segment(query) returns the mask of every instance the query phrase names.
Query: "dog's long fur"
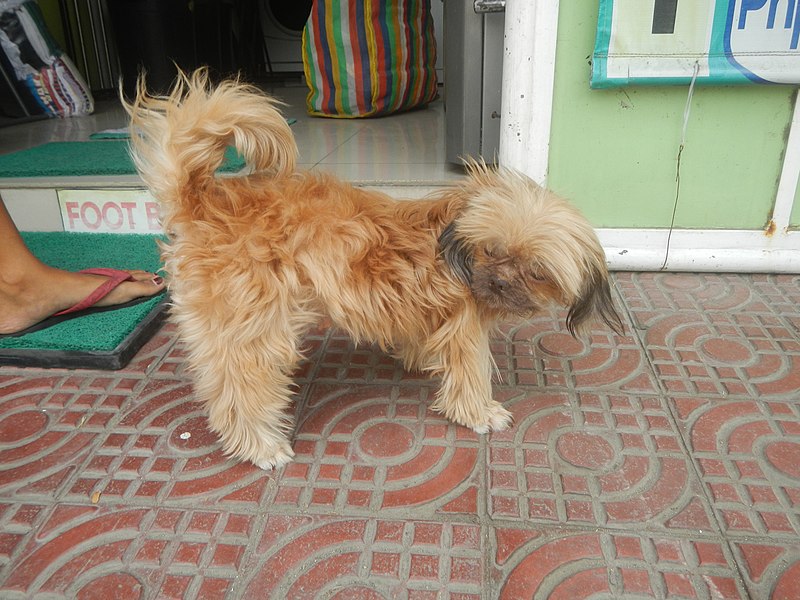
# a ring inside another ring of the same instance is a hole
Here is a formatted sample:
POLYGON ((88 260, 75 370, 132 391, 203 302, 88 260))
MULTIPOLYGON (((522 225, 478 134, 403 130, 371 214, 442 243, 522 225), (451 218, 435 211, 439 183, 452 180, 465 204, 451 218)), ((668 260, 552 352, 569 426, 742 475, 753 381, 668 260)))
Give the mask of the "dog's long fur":
POLYGON ((569 307, 567 326, 573 333, 597 317, 618 331, 622 326, 613 306, 604 254, 590 225, 574 208, 519 173, 470 161, 466 180, 425 200, 399 202, 381 194, 358 189, 329 175, 295 172, 296 147, 291 131, 273 101, 257 89, 232 79, 213 87, 202 70, 180 77, 169 97, 151 97, 140 79, 136 98, 125 106, 131 118, 133 158, 144 181, 163 206, 163 223, 171 241, 162 248, 173 302, 172 316, 188 349, 197 395, 206 404, 211 428, 219 434, 226 452, 264 468, 282 465, 294 456, 287 437, 291 422, 285 411, 291 399, 291 374, 300 357, 298 345, 304 331, 324 314, 358 341, 371 341, 400 358, 406 367, 441 376, 442 382, 432 407, 454 421, 480 432, 507 428, 511 415, 491 397, 492 360, 488 334, 498 320, 530 316, 554 302, 569 307), (245 177, 215 177, 226 147, 232 143, 255 172, 245 177))

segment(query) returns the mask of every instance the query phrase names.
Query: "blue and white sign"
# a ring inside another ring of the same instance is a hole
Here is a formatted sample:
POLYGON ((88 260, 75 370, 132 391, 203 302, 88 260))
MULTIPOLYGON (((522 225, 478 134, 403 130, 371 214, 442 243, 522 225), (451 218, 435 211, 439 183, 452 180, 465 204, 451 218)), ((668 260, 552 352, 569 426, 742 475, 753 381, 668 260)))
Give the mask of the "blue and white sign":
POLYGON ((595 48, 593 55, 591 85, 594 89, 639 84, 687 84, 696 74, 698 83, 734 84, 749 83, 800 84, 800 0, 601 0, 595 48))

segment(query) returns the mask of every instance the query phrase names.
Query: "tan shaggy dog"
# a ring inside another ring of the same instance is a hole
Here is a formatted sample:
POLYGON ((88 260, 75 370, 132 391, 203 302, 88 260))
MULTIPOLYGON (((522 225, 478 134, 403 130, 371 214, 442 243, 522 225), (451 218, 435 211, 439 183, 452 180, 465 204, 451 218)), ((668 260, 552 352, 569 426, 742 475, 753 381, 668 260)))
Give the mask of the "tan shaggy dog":
POLYGON ((569 308, 567 326, 572 333, 597 317, 619 332, 621 324, 612 302, 604 253, 591 226, 574 208, 519 173, 471 162, 465 180, 422 201, 397 201, 378 193, 355 188, 326 174, 295 172, 296 147, 291 131, 272 99, 235 79, 211 86, 205 70, 182 76, 168 97, 149 96, 141 79, 136 99, 125 107, 131 116, 133 157, 142 177, 163 208, 163 223, 170 239, 162 248, 173 302, 172 315, 187 350, 197 396, 205 403, 211 429, 220 436, 225 452, 266 469, 285 464, 294 455, 287 437, 292 422, 286 411, 292 396, 291 375, 301 356, 298 345, 305 331, 325 314, 357 342, 375 342, 401 360, 407 369, 419 369, 442 378, 432 408, 453 421, 481 433, 508 427, 511 414, 492 398, 490 332, 499 320, 528 317, 555 303, 569 308), (230 143, 245 158, 253 173, 238 177, 214 176, 230 143))

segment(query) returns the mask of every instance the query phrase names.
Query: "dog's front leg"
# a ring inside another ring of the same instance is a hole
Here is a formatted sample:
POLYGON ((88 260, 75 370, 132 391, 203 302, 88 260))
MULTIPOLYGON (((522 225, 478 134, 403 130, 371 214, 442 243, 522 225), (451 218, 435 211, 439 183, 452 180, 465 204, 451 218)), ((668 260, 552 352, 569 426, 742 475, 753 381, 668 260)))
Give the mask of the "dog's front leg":
POLYGON ((435 334, 434 339, 440 364, 433 370, 441 372, 442 384, 431 407, 456 423, 469 427, 480 434, 507 429, 513 417, 501 404, 493 399, 491 377, 494 363, 490 352, 488 330, 477 318, 467 314, 448 322, 435 334))

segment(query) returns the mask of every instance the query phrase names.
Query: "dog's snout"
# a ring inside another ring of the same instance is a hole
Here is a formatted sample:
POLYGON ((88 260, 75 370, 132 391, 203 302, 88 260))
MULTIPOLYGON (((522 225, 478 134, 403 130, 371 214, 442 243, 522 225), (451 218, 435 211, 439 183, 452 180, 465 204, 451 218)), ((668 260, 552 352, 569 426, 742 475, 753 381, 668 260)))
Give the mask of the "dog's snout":
POLYGON ((496 290, 501 292, 506 290, 509 285, 508 281, 499 277, 493 276, 490 281, 490 285, 496 290))

